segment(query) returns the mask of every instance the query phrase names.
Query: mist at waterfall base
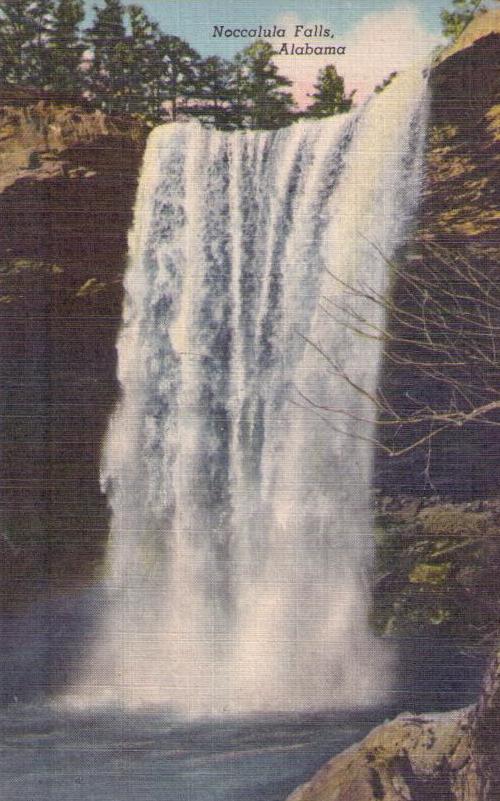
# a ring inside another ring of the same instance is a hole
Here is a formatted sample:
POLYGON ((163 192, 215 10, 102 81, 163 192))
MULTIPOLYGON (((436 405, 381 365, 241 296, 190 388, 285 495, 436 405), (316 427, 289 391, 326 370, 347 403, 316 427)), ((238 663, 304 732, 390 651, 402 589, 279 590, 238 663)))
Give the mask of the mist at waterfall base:
POLYGON ((338 309, 349 305, 348 317, 369 315, 374 328, 384 324, 358 293, 354 299, 342 284, 382 293, 391 281, 386 261, 407 235, 419 196, 427 103, 425 81, 420 71, 398 77, 385 91, 351 113, 319 121, 303 121, 281 131, 223 133, 192 123, 158 127, 150 137, 140 182, 126 278, 127 301, 118 349, 122 400, 112 420, 103 452, 103 483, 113 511, 104 590, 38 607, 16 657, 20 676, 31 646, 56 670, 67 658, 69 621, 80 616, 79 674, 66 692, 50 703, 12 704, 0 714, 5 743, 0 750, 0 797, 17 801, 237 801, 280 801, 331 756, 362 737, 369 729, 403 707, 426 709, 459 705, 473 690, 469 675, 457 668, 453 688, 434 670, 450 664, 446 643, 433 662, 419 654, 419 701, 411 675, 395 681, 394 653, 371 634, 368 624, 372 546, 370 491, 373 434, 367 398, 340 375, 373 393, 379 367, 379 342, 357 336, 338 309), (93 637, 89 637, 88 609, 94 610, 93 637), (351 415, 336 415, 322 407, 343 409, 351 415))
MULTIPOLYGON (((275 132, 224 133, 195 123, 159 126, 150 136, 139 187, 125 283, 127 298, 118 350, 122 400, 111 422, 104 450, 102 478, 113 512, 107 560, 108 599, 90 659, 72 693, 78 703, 116 703, 129 707, 160 704, 189 715, 359 707, 382 699, 390 672, 390 654, 368 629, 369 575, 372 552, 370 489, 372 454, 371 402, 353 384, 372 394, 378 381, 379 341, 358 336, 336 313, 336 301, 344 302, 342 280, 383 294, 389 282, 387 261, 406 233, 418 199, 426 112, 426 84, 419 70, 406 75, 358 111, 320 121, 304 121, 275 132), (352 417, 343 417, 334 432, 326 406, 348 410, 352 417)), ((345 294, 353 314, 370 315, 374 330, 385 323, 361 293, 355 299, 345 294)))

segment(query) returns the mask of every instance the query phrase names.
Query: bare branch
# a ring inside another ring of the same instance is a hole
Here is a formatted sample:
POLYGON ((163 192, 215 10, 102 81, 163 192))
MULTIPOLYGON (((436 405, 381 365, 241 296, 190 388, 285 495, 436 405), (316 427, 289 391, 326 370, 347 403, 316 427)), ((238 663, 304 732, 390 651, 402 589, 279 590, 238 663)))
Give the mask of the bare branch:
POLYGON ((438 243, 423 244, 423 255, 403 268, 385 256, 381 247, 360 235, 389 268, 390 286, 385 293, 364 282, 355 283, 326 269, 327 274, 342 288, 334 297, 322 296, 320 307, 326 317, 361 339, 381 344, 383 358, 388 369, 399 371, 400 381, 407 375, 414 381, 420 376, 422 386, 436 387, 434 402, 432 392, 414 398, 401 387, 399 400, 394 387, 389 394, 381 386, 374 393, 360 385, 332 354, 306 336, 303 340, 323 358, 333 372, 370 403, 374 411, 373 417, 334 405, 319 403, 296 389, 302 408, 308 407, 333 429, 345 435, 364 439, 391 456, 399 456, 426 445, 426 480, 430 481, 430 442, 447 430, 473 425, 500 427, 500 365, 497 360, 500 343, 500 270, 484 259, 480 269, 465 253, 451 251, 438 243), (359 434, 330 425, 328 415, 341 416, 365 424, 381 434, 372 436, 365 431, 359 434), (393 431, 391 444, 383 433, 393 431))

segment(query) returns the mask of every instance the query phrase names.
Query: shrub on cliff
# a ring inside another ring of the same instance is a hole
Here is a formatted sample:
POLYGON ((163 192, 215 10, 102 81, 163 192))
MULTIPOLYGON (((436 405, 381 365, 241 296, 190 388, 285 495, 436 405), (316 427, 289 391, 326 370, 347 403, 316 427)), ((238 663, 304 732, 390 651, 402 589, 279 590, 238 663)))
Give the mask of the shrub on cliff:
POLYGON ((459 37, 466 27, 472 20, 476 14, 485 12, 486 8, 482 0, 452 0, 453 10, 443 10, 440 15, 442 26, 442 31, 445 37, 453 42, 459 37))

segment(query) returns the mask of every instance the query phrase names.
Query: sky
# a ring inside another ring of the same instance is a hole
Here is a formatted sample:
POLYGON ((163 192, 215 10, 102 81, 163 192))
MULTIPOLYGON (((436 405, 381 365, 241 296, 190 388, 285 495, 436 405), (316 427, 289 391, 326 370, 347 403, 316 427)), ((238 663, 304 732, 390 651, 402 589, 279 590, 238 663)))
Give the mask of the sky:
MULTIPOLYGON (((294 82, 293 91, 300 107, 306 103, 319 69, 332 62, 345 78, 347 90, 357 89, 357 100, 363 100, 375 86, 391 72, 405 69, 417 61, 421 63, 440 40, 440 12, 444 6, 452 5, 444 0, 138 0, 149 15, 159 23, 164 31, 184 38, 203 56, 215 54, 228 58, 255 40, 230 37, 213 38, 214 25, 237 28, 279 25, 286 29, 286 38, 272 40, 278 48, 285 42, 301 46, 307 42, 314 47, 326 44, 345 47, 345 53, 338 55, 285 55, 275 58, 281 70, 294 82), (328 27, 333 31, 333 39, 294 37, 297 24, 328 27)), ((88 9, 101 4, 100 0, 85 0, 88 9)))

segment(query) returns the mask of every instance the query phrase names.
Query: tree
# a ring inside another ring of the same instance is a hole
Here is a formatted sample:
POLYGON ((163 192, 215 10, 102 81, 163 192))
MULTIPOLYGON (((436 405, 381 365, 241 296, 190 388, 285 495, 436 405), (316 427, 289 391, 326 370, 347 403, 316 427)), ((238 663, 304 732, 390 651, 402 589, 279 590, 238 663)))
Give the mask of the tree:
POLYGON ((244 126, 246 102, 246 85, 244 65, 244 60, 242 54, 240 53, 234 57, 229 69, 229 113, 228 117, 232 127, 241 128, 244 126))
MULTIPOLYGON (((324 359, 330 369, 366 399, 373 413, 367 421, 348 408, 318 403, 314 398, 300 395, 301 400, 333 430, 343 432, 342 420, 351 419, 372 423, 378 427, 375 437, 360 436, 390 456, 396 457, 420 450, 430 452, 431 445, 455 431, 469 430, 475 441, 480 432, 488 443, 498 443, 500 428, 500 272, 494 248, 489 254, 454 249, 435 243, 426 243, 424 257, 406 264, 404 272, 394 263, 387 261, 393 279, 389 292, 382 294, 368 283, 356 284, 331 273, 336 291, 323 300, 323 312, 363 339, 380 342, 387 372, 397 372, 399 379, 391 396, 390 385, 381 383, 373 394, 354 382, 348 368, 335 353, 326 353, 319 343, 306 340, 324 359), (386 317, 386 324, 376 322, 386 317)), ((496 801, 500 796, 500 630, 497 615, 483 616, 479 624, 486 627, 484 644, 495 643, 484 677, 478 703, 471 711, 469 722, 472 756, 479 786, 470 796, 481 801, 496 801)), ((452 529, 453 548, 467 545, 469 539, 462 513, 459 528, 452 529)), ((418 547, 412 552, 430 568, 425 540, 418 536, 418 547)), ((488 537, 484 537, 484 559, 490 559, 491 576, 495 569, 488 537)), ((490 540, 498 533, 498 524, 493 517, 490 540)), ((480 543, 482 530, 475 523, 476 543, 480 543)), ((410 553, 407 539, 404 545, 407 566, 410 553)), ((469 551, 467 557, 476 559, 476 554, 469 551)), ((494 594, 494 580, 489 589, 494 594)), ((487 592, 484 586, 476 591, 487 592)), ((443 569, 442 550, 440 565, 443 569)))
POLYGON ((52 0, 8 0, 0 3, 0 77, 7 82, 29 84, 44 88, 49 78, 46 48, 46 41, 53 23, 53 5, 52 0))
POLYGON ((94 7, 96 17, 92 26, 87 31, 87 40, 92 52, 92 62, 89 69, 87 78, 90 91, 100 107, 107 111, 121 111, 123 106, 123 98, 127 85, 126 71, 127 55, 126 32, 124 13, 124 8, 120 0, 105 0, 103 8, 94 7))
POLYGON ((301 398, 328 422, 348 417, 377 425, 378 435, 369 441, 389 456, 402 456, 419 448, 426 448, 437 438, 458 429, 469 428, 476 433, 478 425, 491 437, 500 429, 500 365, 497 354, 500 350, 500 286, 498 266, 484 257, 481 267, 463 254, 435 244, 428 244, 426 262, 413 269, 407 265, 404 272, 394 263, 389 263, 393 280, 393 290, 383 295, 367 284, 356 285, 330 273, 341 292, 324 300, 323 311, 362 339, 379 341, 388 372, 397 372, 399 381, 391 397, 381 384, 373 394, 357 385, 337 354, 325 353, 316 342, 308 341, 325 359, 330 369, 368 399, 374 413, 368 421, 347 409, 317 404, 313 398, 301 398), (382 317, 388 320, 386 327, 373 321, 382 317), (402 394, 397 387, 402 385, 408 389, 402 394), (419 377, 421 390, 416 386, 419 377))
POLYGON ((444 10, 441 12, 440 17, 442 24, 442 31, 444 36, 453 42, 458 38, 465 28, 472 20, 476 14, 485 12, 486 8, 482 0, 452 0, 454 11, 444 10))
POLYGON ((82 87, 83 76, 81 70, 81 61, 84 50, 84 46, 80 36, 79 27, 84 18, 84 7, 83 0, 59 0, 55 8, 53 28, 48 38, 48 47, 50 70, 50 82, 55 90, 65 93, 79 93, 82 87))
POLYGON ((151 66, 151 88, 154 113, 157 118, 162 118, 164 102, 170 102, 172 121, 177 120, 180 98, 189 99, 196 95, 196 87, 198 82, 197 67, 200 61, 199 55, 187 42, 176 36, 161 34, 157 40, 151 66))
POLYGON ((55 10, 53 0, 37 0, 37 2, 32 3, 29 8, 29 12, 32 16, 34 23, 34 29, 35 33, 33 41, 30 47, 32 54, 30 60, 30 69, 31 75, 30 80, 34 85, 44 88, 51 85, 52 77, 52 73, 50 56, 48 50, 48 42, 54 31, 55 21, 55 10))
POLYGON ((293 118, 293 111, 295 104, 291 93, 283 91, 283 87, 289 87, 293 83, 286 77, 279 74, 278 68, 272 59, 276 53, 269 43, 259 40, 242 51, 240 62, 241 70, 240 80, 242 95, 249 126, 254 129, 270 129, 277 128, 290 123, 293 118))
POLYGON ((306 112, 309 116, 316 117, 327 117, 335 114, 347 112, 351 109, 353 103, 354 91, 348 96, 346 96, 344 78, 338 74, 335 65, 328 65, 319 71, 317 82, 314 87, 315 91, 311 96, 315 101, 307 108, 306 112))
POLYGON ((154 67, 160 31, 157 23, 151 21, 142 8, 136 4, 128 7, 128 13, 130 24, 130 34, 127 38, 126 61, 124 65, 128 78, 127 82, 126 97, 124 101, 125 111, 144 114, 149 117, 154 117, 154 106, 152 85, 154 80, 154 67))
POLYGON ((80 90, 81 84, 80 62, 84 48, 80 38, 79 26, 84 17, 83 0, 19 0, 0 3, 0 45, 1 49, 0 66, 1 77, 7 81, 31 85, 44 89, 55 89, 63 92, 80 90))
POLYGON ((200 62, 198 69, 198 78, 196 94, 201 104, 200 108, 196 110, 196 115, 209 120, 221 127, 229 126, 231 113, 230 102, 232 98, 232 67, 231 63, 217 56, 211 56, 200 62))

